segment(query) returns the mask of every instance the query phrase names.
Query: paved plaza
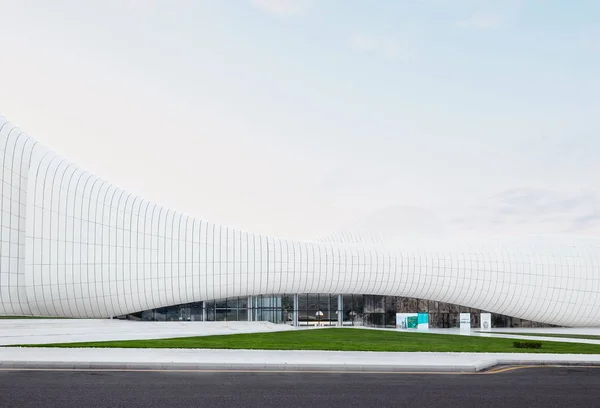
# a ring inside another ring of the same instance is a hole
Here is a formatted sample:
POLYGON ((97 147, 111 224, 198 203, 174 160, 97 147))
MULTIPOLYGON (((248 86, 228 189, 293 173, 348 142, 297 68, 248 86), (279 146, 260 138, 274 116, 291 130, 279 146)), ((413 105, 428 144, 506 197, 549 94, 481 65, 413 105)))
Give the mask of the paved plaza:
POLYGON ((200 336, 267 332, 293 330, 292 326, 267 322, 145 322, 110 319, 0 319, 0 345, 35 344, 45 344, 67 342, 77 342, 123 340, 136 340, 200 336))
MULTIPOLYGON (((52 343, 152 339, 248 333, 320 329, 313 326, 296 328, 286 324, 276 324, 268 322, 245 322, 241 321, 223 322, 160 322, 107 319, 0 319, 0 345, 37 344, 48 344, 52 343)), ((435 334, 450 334, 472 336, 513 338, 594 344, 600 344, 600 340, 552 337, 542 337, 544 333, 556 335, 600 335, 600 328, 499 328, 484 332, 478 329, 464 330, 457 328, 449 329, 430 329, 426 331, 417 331, 435 334), (541 336, 523 336, 522 333, 535 333, 541 336)), ((390 331, 395 329, 370 328, 359 326, 353 326, 357 329, 390 331)))

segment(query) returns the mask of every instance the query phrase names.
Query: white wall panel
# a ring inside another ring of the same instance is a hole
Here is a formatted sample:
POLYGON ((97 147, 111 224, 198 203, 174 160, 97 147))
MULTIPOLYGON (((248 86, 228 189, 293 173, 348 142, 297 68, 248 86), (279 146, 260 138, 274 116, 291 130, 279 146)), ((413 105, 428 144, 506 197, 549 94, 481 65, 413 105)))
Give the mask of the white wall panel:
POLYGON ((27 195, 28 175, 27 171, 32 152, 36 142, 25 134, 15 126, 0 117, 0 216, 0 314, 27 314, 31 312, 26 295, 25 257, 26 229, 25 216, 27 195))

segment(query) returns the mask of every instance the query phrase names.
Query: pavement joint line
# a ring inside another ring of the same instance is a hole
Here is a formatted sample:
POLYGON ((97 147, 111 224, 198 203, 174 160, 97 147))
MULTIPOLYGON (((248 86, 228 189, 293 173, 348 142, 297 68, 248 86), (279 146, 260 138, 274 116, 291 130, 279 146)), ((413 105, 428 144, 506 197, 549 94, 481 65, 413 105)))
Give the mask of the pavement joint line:
POLYGON ((484 373, 461 371, 442 371, 438 372, 430 371, 348 371, 318 370, 289 370, 285 371, 279 370, 229 370, 225 369, 221 370, 207 369, 206 370, 200 369, 113 369, 69 368, 10 368, 0 368, 0 371, 39 371, 62 372, 162 372, 193 373, 284 373, 307 374, 371 374, 406 375, 410 374, 417 375, 447 375, 484 374, 484 373))
POLYGON ((540 365, 531 364, 529 365, 523 365, 495 368, 485 371, 366 371, 344 370, 267 370, 263 369, 259 370, 241 369, 143 369, 125 368, 86 368, 68 367, 64 368, 8 367, 0 367, 0 372, 15 371, 75 372, 142 372, 157 373, 164 372, 187 373, 286 373, 307 374, 311 373, 318 374, 388 374, 407 375, 487 375, 500 374, 512 371, 535 368, 566 368, 570 367, 583 368, 600 368, 599 365, 544 364, 540 365))
POLYGON ((361 369, 361 367, 350 367, 343 369, 319 369, 307 367, 295 367, 291 369, 270 368, 220 368, 216 367, 194 368, 169 368, 169 366, 162 368, 135 368, 135 365, 128 367, 79 366, 67 364, 60 367, 36 366, 36 364, 16 364, 0 366, 0 371, 104 371, 108 372, 112 371, 117 372, 236 372, 269 373, 351 373, 358 374, 362 373, 369 374, 385 373, 392 374, 402 373, 427 374, 433 373, 446 374, 459 374, 476 373, 474 369, 460 370, 443 370, 439 371, 431 370, 417 370, 403 369, 400 366, 396 371, 393 367, 380 370, 374 369, 361 369))

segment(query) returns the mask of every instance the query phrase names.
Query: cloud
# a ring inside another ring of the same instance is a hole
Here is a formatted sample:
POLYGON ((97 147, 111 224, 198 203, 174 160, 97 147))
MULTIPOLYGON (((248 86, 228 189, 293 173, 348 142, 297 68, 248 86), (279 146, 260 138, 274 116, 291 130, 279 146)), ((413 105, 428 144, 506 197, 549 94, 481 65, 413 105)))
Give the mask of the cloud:
POLYGON ((475 237, 514 237, 536 235, 559 235, 600 236, 600 192, 595 190, 556 191, 548 189, 524 187, 506 190, 470 205, 465 202, 464 206, 448 208, 444 203, 442 207, 428 209, 399 205, 393 205, 362 217, 357 217, 354 223, 345 227, 343 231, 349 231, 369 241, 374 241, 374 237, 384 242, 399 241, 408 236, 409 240, 423 238, 432 239, 456 236, 475 237))
POLYGON ((421 207, 398 205, 392 205, 372 212, 358 218, 336 233, 321 239, 324 242, 366 243, 381 244, 393 244, 408 240, 413 242, 419 239, 430 239, 443 236, 445 232, 444 224, 433 212, 421 207))
POLYGON ((309 7, 310 0, 251 0, 254 6, 270 14, 281 16, 290 16, 303 14, 309 7))
POLYGON ((353 48, 359 51, 376 55, 387 59, 396 60, 407 60, 413 57, 414 53, 398 40, 391 38, 378 38, 362 35, 357 35, 352 38, 351 44, 353 48))
POLYGON ((504 191, 488 198, 484 203, 473 208, 464 209, 469 216, 462 215, 453 219, 453 224, 461 229, 467 228, 491 233, 544 234, 572 233, 577 234, 589 234, 598 235, 600 231, 600 195, 593 191, 561 192, 536 188, 517 188, 504 191))
POLYGON ((326 191, 345 191, 349 189, 353 191, 369 187, 383 187, 392 180, 392 171, 380 170, 372 168, 360 168, 344 166, 336 166, 322 172, 319 182, 316 185, 326 191))
POLYGON ((583 47, 587 49, 592 52, 600 52, 600 23, 594 27, 583 29, 581 33, 581 40, 583 47))
POLYGON ((456 26, 461 28, 478 29, 493 29, 498 28, 505 23, 505 18, 501 14, 493 13, 476 12, 472 14, 469 18, 462 20, 456 21, 456 26))
POLYGON ((361 51, 365 51, 369 52, 374 51, 378 48, 378 43, 373 39, 362 35, 358 35, 353 38, 352 45, 357 49, 361 51))
POLYGON ((155 9, 157 5, 156 0, 125 0, 125 4, 127 8, 135 12, 147 12, 155 9))

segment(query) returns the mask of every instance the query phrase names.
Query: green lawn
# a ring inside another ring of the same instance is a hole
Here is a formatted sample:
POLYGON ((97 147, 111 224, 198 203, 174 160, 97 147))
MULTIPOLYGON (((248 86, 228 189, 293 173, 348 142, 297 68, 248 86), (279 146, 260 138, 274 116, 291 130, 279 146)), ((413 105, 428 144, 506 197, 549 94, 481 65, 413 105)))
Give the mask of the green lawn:
POLYGON ((28 347, 78 347, 123 348, 194 348, 217 349, 255 349, 278 350, 330 350, 353 351, 395 351, 416 352, 420 351, 431 352, 512 352, 600 354, 600 345, 554 342, 543 342, 542 349, 521 349, 513 348, 513 339, 452 335, 343 328, 328 328, 330 329, 298 330, 278 332, 226 335, 164 339, 53 344, 47 345, 20 345, 28 347))
POLYGON ((520 336, 530 336, 547 337, 562 338, 585 339, 600 340, 600 335, 571 334, 542 333, 537 332, 535 333, 527 333, 517 332, 519 333, 511 332, 491 332, 494 334, 500 334, 520 336))

